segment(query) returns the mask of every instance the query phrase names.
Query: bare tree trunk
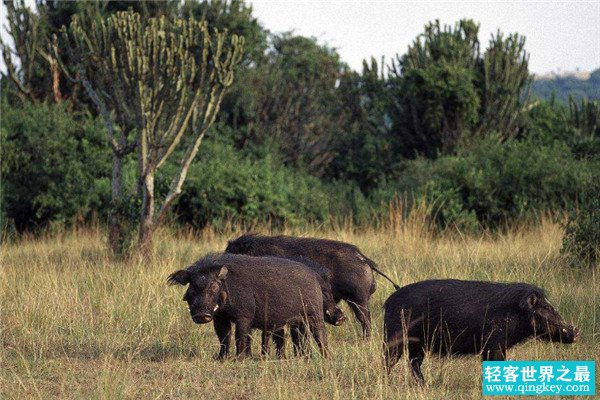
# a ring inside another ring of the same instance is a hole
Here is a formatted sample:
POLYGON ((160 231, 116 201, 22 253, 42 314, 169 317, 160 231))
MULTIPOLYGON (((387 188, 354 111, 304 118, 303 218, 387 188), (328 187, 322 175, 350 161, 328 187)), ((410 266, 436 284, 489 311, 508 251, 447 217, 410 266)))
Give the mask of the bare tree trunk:
POLYGON ((57 63, 54 59, 50 63, 50 68, 52 75, 52 89, 54 97, 54 101, 57 103, 61 103, 62 99, 62 95, 60 91, 60 71, 57 63))
POLYGON ((124 237, 124 231, 123 222, 124 218, 123 213, 122 188, 122 157, 113 151, 111 188, 111 210, 109 218, 109 245, 111 250, 114 255, 121 255, 124 237))
POLYGON ((141 182, 142 206, 140 218, 139 243, 139 247, 143 254, 150 255, 152 251, 152 236, 155 228, 154 213, 154 172, 149 172, 143 177, 143 181, 141 182))

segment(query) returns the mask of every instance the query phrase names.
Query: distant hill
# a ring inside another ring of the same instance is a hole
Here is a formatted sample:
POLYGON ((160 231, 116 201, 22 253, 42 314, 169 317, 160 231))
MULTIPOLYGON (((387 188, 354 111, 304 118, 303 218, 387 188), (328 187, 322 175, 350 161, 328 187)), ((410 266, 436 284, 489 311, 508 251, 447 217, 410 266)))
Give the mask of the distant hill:
POLYGON ((593 99, 600 99, 600 68, 590 73, 584 72, 578 72, 557 74, 555 73, 534 77, 531 93, 533 97, 539 97, 545 99, 550 99, 554 91, 558 101, 568 102, 569 96, 593 99))

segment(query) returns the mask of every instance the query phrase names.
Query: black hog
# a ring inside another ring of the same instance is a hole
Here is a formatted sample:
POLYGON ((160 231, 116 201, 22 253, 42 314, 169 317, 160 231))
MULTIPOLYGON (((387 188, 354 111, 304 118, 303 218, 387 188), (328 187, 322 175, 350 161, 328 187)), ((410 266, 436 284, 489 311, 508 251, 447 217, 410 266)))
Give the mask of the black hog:
POLYGON ((453 280, 429 280, 408 285, 398 290, 387 299, 384 305, 385 360, 388 373, 401 356, 404 348, 408 350, 408 356, 414 377, 421 384, 425 383, 420 368, 426 351, 443 355, 481 354, 482 360, 505 360, 507 349, 531 337, 572 344, 580 334, 573 325, 567 324, 547 299, 542 289, 525 283, 500 283, 453 280))
POLYGON ((350 244, 337 241, 314 238, 301 238, 286 236, 274 236, 270 237, 253 234, 246 234, 228 243, 226 250, 227 253, 244 254, 255 256, 298 257, 305 257, 314 261, 331 271, 331 283, 333 296, 336 303, 342 300, 346 301, 361 324, 364 337, 369 337, 371 332, 370 310, 368 305, 370 297, 374 292, 376 287, 373 272, 374 271, 382 275, 398 288, 386 275, 379 271, 375 263, 364 255, 356 246, 350 244))
POLYGON ((236 326, 235 335, 237 354, 242 357, 250 355, 250 336, 252 328, 271 333, 279 330, 288 324, 295 325, 306 324, 311 332, 322 354, 327 355, 327 339, 324 327, 322 291, 314 272, 304 264, 290 260, 270 257, 257 257, 229 254, 212 254, 201 259, 188 268, 174 272, 168 279, 171 284, 189 285, 183 299, 188 304, 192 320, 200 325, 212 321, 220 343, 219 358, 227 357, 229 351, 232 323, 236 326))
MULTIPOLYGON (((292 257, 291 260, 300 262, 309 267, 315 274, 321 288, 324 302, 323 306, 324 320, 331 325, 338 326, 342 324, 345 320, 345 316, 343 312, 337 305, 332 294, 331 281, 331 272, 319 264, 310 259, 303 257, 292 257)), ((306 334, 304 324, 296 324, 290 327, 295 356, 296 355, 305 354, 306 348, 305 344, 306 334)), ((282 329, 273 333, 273 337, 276 347, 276 355, 281 358, 285 356, 285 331, 282 329)), ((262 354, 267 355, 269 351, 269 336, 265 330, 262 339, 262 354)), ((281 267, 290 267, 295 265, 286 263, 281 267)))

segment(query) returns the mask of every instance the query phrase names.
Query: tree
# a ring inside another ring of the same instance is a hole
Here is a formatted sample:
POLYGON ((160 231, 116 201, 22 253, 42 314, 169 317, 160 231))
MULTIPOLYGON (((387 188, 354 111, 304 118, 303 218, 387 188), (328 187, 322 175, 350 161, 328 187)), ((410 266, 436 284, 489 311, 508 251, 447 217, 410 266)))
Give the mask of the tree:
POLYGON ((36 0, 34 8, 27 6, 24 0, 8 0, 4 2, 7 13, 7 23, 6 30, 12 42, 11 46, 0 39, 0 46, 6 69, 6 75, 11 83, 9 97, 17 96, 21 101, 34 102, 53 101, 57 103, 68 100, 70 109, 85 110, 94 104, 88 104, 86 98, 80 99, 80 85, 63 79, 61 71, 47 44, 54 34, 58 34, 62 26, 68 26, 75 15, 85 12, 90 12, 105 16, 130 9, 141 14, 143 20, 162 15, 175 17, 178 13, 178 2, 173 0, 163 1, 146 0, 142 2, 129 0, 94 2, 36 0))
MULTIPOLYGON (((261 61, 268 46, 267 36, 268 32, 261 26, 259 22, 252 14, 252 6, 246 4, 244 0, 229 0, 195 1, 187 0, 182 4, 181 15, 184 17, 192 17, 198 20, 206 21, 210 27, 216 28, 222 31, 226 30, 231 33, 244 37, 245 43, 242 64, 244 66, 261 61)), ((233 85, 241 81, 238 76, 233 85)), ((232 93, 233 89, 228 92, 232 93)))
POLYGON ((496 35, 492 37, 483 58, 482 69, 483 76, 478 85, 481 93, 480 123, 476 133, 480 136, 493 131, 498 132, 502 140, 517 136, 519 129, 519 118, 527 100, 528 93, 525 93, 531 81, 528 69, 529 54, 524 50, 525 38, 516 34, 509 35, 506 39, 499 30, 496 35))
MULTIPOLYGON (((207 24, 193 19, 167 18, 163 16, 143 21, 139 13, 119 12, 104 19, 87 13, 75 17, 69 27, 62 30, 61 41, 73 65, 63 66, 70 78, 80 82, 98 109, 104 121, 113 153, 112 182, 112 213, 110 221, 110 242, 112 250, 118 254, 124 250, 119 248, 123 232, 122 212, 123 192, 121 170, 124 157, 133 152, 137 152, 138 191, 142 202, 139 219, 139 241, 142 248, 151 246, 152 234, 161 223, 173 202, 180 194, 189 168, 207 131, 214 122, 225 91, 233 82, 234 72, 242 57, 244 38, 217 31, 211 34, 207 24), (183 148, 178 171, 172 179, 169 191, 157 209, 154 187, 156 173, 176 150, 183 148)), ((56 57, 59 58, 57 40, 55 40, 56 57)))
POLYGON ((519 119, 528 108, 527 104, 530 79, 528 69, 529 54, 524 51, 525 38, 516 34, 505 36, 500 32, 492 36, 485 52, 481 55, 478 34, 479 26, 470 20, 462 20, 453 27, 443 26, 438 20, 425 26, 425 32, 416 39, 403 57, 397 56, 392 66, 389 81, 394 101, 390 114, 394 122, 394 130, 398 138, 398 152, 409 158, 420 154, 434 159, 439 153, 446 154, 453 153, 459 145, 468 144, 474 139, 492 134, 501 141, 517 136, 521 125, 519 119))
POLYGON ((318 44, 316 39, 286 34, 271 37, 271 47, 264 60, 257 65, 244 71, 243 79, 237 89, 239 93, 238 102, 232 106, 227 123, 237 130, 236 143, 239 148, 269 148, 269 152, 277 152, 286 165, 303 168, 315 175, 322 175, 326 167, 333 158, 331 143, 339 132, 341 114, 339 99, 336 88, 345 67, 335 50, 318 44))
POLYGON ((569 113, 568 124, 570 128, 570 134, 569 141, 575 154, 581 158, 600 160, 600 100, 595 100, 581 99, 578 101, 573 98, 569 98, 569 113))
POLYGON ((4 1, 7 13, 7 32, 13 41, 13 49, 0 39, 0 45, 4 62, 6 67, 6 74, 15 89, 15 94, 23 101, 37 102, 49 92, 53 94, 54 101, 58 103, 62 98, 60 90, 60 72, 56 61, 46 50, 44 45, 46 41, 46 20, 43 15, 36 14, 22 1, 4 1), (19 63, 14 61, 15 56, 19 63), (50 70, 50 75, 45 71, 50 70))
POLYGON ((420 153, 433 159, 439 153, 452 153, 463 136, 476 125, 480 101, 476 86, 476 72, 479 56, 478 25, 470 20, 462 20, 454 27, 442 26, 438 20, 425 26, 425 32, 414 41, 404 56, 397 56, 391 68, 390 81, 396 105, 391 114, 394 120, 394 130, 399 137, 399 152, 410 158, 420 153))
POLYGON ((341 77, 337 95, 342 103, 343 117, 341 129, 342 133, 335 143, 335 157, 328 169, 328 176, 338 179, 355 181, 359 185, 361 190, 366 193, 384 181, 386 175, 390 174, 394 166, 394 154, 392 150, 391 123, 388 113, 390 98, 383 67, 383 60, 380 65, 373 57, 369 63, 364 59, 362 74, 347 70, 341 77))

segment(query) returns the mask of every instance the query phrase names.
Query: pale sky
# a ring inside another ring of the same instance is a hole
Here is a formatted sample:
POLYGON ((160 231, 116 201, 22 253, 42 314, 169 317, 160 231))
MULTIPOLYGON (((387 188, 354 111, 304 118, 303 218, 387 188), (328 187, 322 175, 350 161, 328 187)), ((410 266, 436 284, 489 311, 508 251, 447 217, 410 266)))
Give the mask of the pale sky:
MULTIPOLYGON (((425 22, 438 18, 443 23, 453 24, 463 17, 471 18, 480 23, 480 41, 486 45, 491 34, 499 28, 506 33, 517 32, 527 37, 526 49, 530 54, 530 72, 541 74, 556 71, 574 71, 579 68, 584 71, 590 71, 600 67, 600 0, 594 1, 504 1, 500 2, 478 1, 461 2, 403 1, 374 2, 358 1, 251 1, 255 15, 266 28, 273 32, 294 31, 299 34, 317 37, 320 41, 338 49, 342 59, 355 69, 360 70, 363 58, 374 56, 379 60, 383 54, 388 62, 398 53, 402 54, 417 35, 422 32, 425 22)), ((5 26, 5 8, 0 4, 0 23, 5 26)), ((32 4, 34 0, 26 0, 26 4, 32 4)), ((6 34, 2 28, 2 37, 6 39, 6 34)), ((0 69, 5 69, 1 61, 0 69)))
POLYGON ((316 37, 336 48, 345 62, 355 69, 362 69, 362 59, 374 56, 379 60, 383 54, 388 61, 398 53, 403 54, 428 21, 438 19, 443 23, 453 24, 465 16, 480 23, 480 41, 486 45, 491 34, 496 32, 498 28, 505 33, 517 32, 527 37, 526 49, 530 54, 530 71, 539 74, 560 70, 581 70, 590 71, 600 67, 600 0, 584 2, 538 1, 511 1, 493 2, 485 1, 455 2, 423 1, 417 2, 399 1, 377 2, 355 1, 303 1, 293 2, 252 0, 254 14, 265 27, 274 32, 294 30, 299 34, 316 37))

